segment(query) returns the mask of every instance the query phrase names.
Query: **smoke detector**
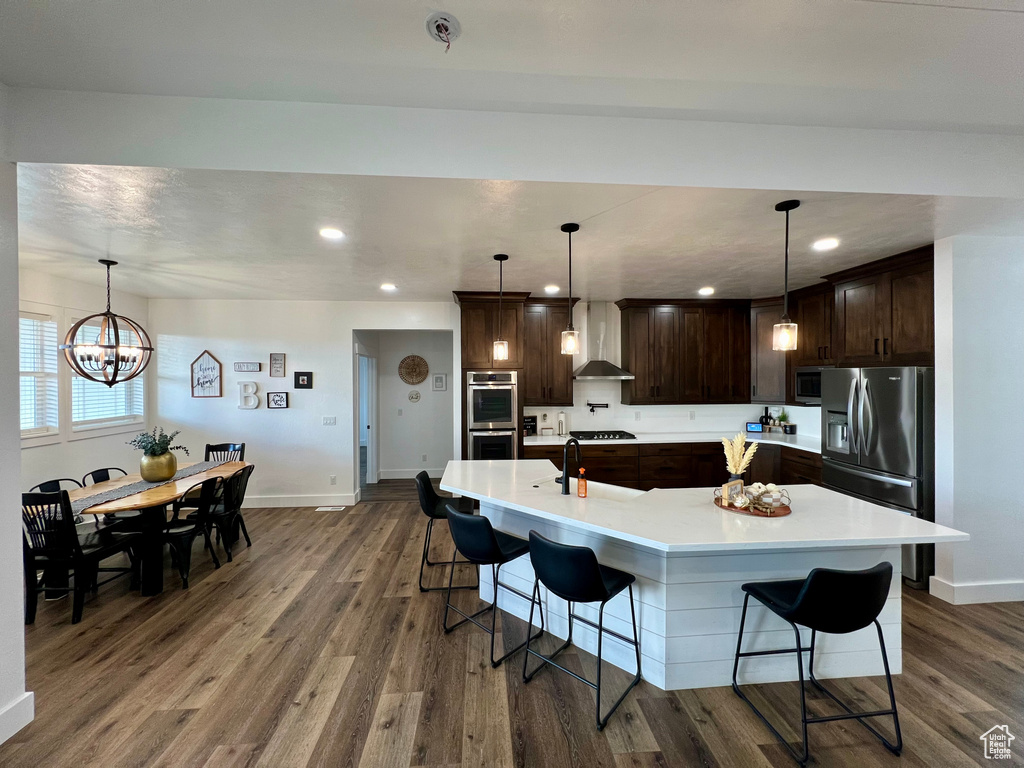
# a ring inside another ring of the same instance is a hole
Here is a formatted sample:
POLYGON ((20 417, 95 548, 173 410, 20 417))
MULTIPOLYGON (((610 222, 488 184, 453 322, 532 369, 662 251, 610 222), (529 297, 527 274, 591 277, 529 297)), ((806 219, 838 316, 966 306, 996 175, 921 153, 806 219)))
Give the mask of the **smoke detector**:
POLYGON ((428 17, 426 21, 426 29, 431 38, 446 45, 446 50, 450 48, 451 42, 458 38, 461 33, 461 25, 457 18, 450 14, 442 12, 435 12, 428 17))

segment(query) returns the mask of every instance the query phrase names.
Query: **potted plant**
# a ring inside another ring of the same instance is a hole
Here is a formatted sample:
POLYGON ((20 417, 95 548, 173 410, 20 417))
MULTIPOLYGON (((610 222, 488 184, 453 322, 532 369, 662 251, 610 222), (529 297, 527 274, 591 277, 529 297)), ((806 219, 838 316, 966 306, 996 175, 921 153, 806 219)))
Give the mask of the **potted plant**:
POLYGON ((188 449, 182 445, 172 445, 173 440, 181 431, 176 431, 167 436, 162 427, 154 427, 152 433, 146 432, 141 433, 126 443, 142 451, 144 455, 140 461, 140 473, 143 479, 148 482, 164 482, 174 477, 177 469, 176 457, 171 451, 179 449, 189 455, 188 449))

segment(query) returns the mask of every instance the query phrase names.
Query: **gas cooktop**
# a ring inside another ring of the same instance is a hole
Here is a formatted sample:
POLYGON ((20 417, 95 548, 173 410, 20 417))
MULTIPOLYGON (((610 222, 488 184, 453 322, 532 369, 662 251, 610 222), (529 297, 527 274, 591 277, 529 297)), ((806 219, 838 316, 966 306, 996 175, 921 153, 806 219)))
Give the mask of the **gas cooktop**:
POLYGON ((620 430, 610 430, 606 431, 570 431, 570 435, 580 440, 611 440, 636 439, 635 434, 620 430))

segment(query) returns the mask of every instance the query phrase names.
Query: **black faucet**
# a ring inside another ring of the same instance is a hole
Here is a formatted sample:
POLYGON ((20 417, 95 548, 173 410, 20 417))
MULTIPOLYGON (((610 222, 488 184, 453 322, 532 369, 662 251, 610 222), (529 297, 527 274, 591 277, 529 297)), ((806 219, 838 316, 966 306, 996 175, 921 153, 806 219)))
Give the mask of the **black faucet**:
POLYGON ((570 495, 570 480, 568 468, 569 445, 575 445, 575 455, 578 469, 582 462, 581 446, 579 440, 574 437, 570 437, 565 443, 563 451, 563 472, 562 477, 556 482, 560 482, 562 486, 561 495, 570 495))

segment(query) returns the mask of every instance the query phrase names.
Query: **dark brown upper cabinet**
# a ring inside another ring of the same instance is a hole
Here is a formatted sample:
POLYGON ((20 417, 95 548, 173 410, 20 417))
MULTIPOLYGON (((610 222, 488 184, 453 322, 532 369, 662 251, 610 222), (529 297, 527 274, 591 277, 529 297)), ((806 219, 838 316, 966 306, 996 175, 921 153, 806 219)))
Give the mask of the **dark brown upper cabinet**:
POLYGON ((915 250, 828 277, 835 285, 835 361, 838 366, 929 365, 934 364, 934 309, 932 245, 915 250))
POLYGON ((498 295, 494 293, 464 292, 454 292, 461 309, 462 368, 473 370, 521 369, 524 365, 524 302, 529 293, 505 293, 501 305, 501 335, 509 344, 509 358, 503 361, 493 360, 493 342, 497 339, 498 327, 498 295))
POLYGON ((791 357, 791 364, 796 367, 829 365, 833 364, 834 347, 832 341, 832 331, 835 302, 835 292, 831 285, 825 284, 790 293, 791 316, 798 325, 798 345, 791 357))
POLYGON ((572 372, 578 356, 564 355, 560 352, 561 333, 568 325, 570 312, 565 299, 551 300, 530 300, 524 306, 524 335, 525 339, 523 380, 520 384, 525 406, 573 406, 573 385, 572 372))
POLYGON ((749 327, 747 302, 722 302, 707 307, 687 300, 667 301, 628 299, 617 302, 621 312, 622 363, 635 376, 634 380, 622 382, 622 403, 630 405, 685 403, 733 403, 749 401, 749 327))
MULTIPOLYGON (((760 403, 784 403, 786 399, 787 365, 787 352, 776 351, 772 350, 773 338, 773 328, 780 320, 783 313, 783 302, 772 299, 753 301, 750 312, 751 345, 750 350, 751 392, 751 402, 760 403)), ((798 325, 798 349, 802 342, 803 326, 798 325)))

